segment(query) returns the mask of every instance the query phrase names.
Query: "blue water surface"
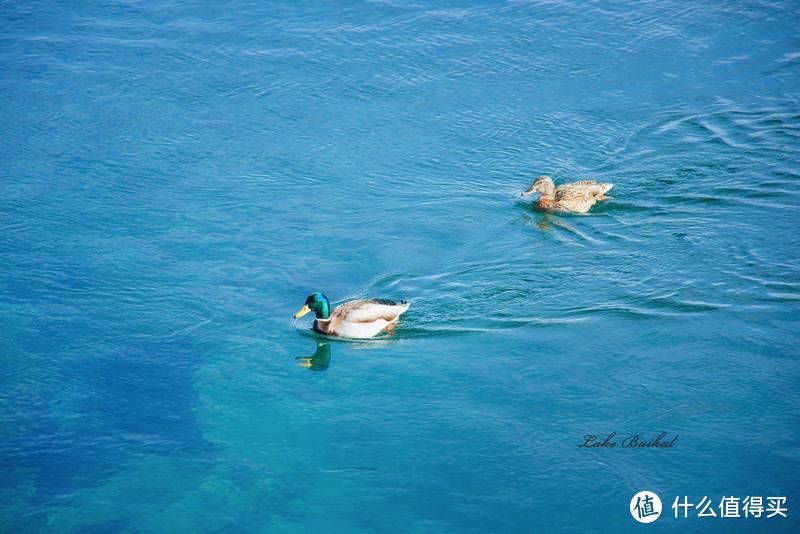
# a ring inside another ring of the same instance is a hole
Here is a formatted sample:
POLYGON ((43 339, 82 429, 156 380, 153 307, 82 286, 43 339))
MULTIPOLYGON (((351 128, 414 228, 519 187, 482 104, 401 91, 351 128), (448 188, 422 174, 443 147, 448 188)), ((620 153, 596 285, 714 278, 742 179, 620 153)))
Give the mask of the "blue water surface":
POLYGON ((594 2, 447 2, 416 0, 301 2, 130 1, 118 2, 0 2, 0 530, 11 532, 509 532, 658 530, 797 531, 800 524, 800 400, 800 6, 791 0, 594 2), (370 342, 329 341, 309 333, 310 319, 291 320, 308 293, 317 290, 336 302, 369 296, 410 300, 412 306, 394 335, 370 342), (546 215, 518 197, 537 174, 563 181, 598 179, 614 183, 613 198, 586 216, 546 215), (705 496, 786 496, 789 518, 674 518, 670 505, 679 494, 696 502, 705 496), (582 449, 583 435, 656 435, 680 436, 672 449, 582 449), (639 490, 655 491, 665 504, 662 518, 642 527, 629 515, 629 500, 639 490))

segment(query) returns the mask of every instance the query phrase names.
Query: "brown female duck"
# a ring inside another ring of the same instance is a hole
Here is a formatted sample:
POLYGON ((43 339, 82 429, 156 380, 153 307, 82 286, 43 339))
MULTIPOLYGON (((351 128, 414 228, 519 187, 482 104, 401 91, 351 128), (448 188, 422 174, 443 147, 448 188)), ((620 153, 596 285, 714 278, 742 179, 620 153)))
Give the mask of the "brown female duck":
POLYGON ((569 183, 556 187, 552 179, 548 176, 538 176, 528 191, 524 192, 521 196, 527 196, 539 191, 540 195, 537 201, 537 206, 546 210, 578 213, 587 213, 596 202, 609 198, 604 194, 613 188, 613 184, 596 182, 592 180, 569 183))

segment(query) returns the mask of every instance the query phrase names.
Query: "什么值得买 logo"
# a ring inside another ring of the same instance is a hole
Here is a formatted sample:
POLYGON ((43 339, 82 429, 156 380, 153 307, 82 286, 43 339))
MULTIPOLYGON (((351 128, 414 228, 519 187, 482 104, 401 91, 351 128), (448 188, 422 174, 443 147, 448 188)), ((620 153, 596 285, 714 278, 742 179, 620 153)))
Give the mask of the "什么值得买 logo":
MULTIPOLYGON (((690 517, 690 509, 696 512, 691 515, 701 518, 740 518, 746 520, 757 520, 763 517, 767 519, 788 517, 787 496, 753 496, 749 495, 744 497, 730 496, 723 496, 716 506, 716 501, 705 496, 700 500, 691 500, 686 496, 676 496, 672 505, 675 519, 685 519, 690 517)), ((629 509, 632 516, 636 521, 643 523, 651 523, 658 519, 662 512, 662 503, 658 495, 651 491, 640 491, 634 495, 630 502, 629 509)))

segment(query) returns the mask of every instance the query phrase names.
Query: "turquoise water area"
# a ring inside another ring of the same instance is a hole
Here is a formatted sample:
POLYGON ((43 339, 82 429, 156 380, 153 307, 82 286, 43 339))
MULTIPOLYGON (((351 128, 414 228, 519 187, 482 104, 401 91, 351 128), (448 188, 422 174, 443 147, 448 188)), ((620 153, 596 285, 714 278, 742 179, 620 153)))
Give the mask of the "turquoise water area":
POLYGON ((800 232, 800 7, 792 1, 499 2, 365 1, 340 3, 165 1, 144 2, 0 2, 0 267, 0 531, 92 532, 520 532, 564 530, 794 530, 800 515, 800 328, 800 232), (307 294, 317 289, 336 301, 369 296, 409 300, 412 305, 394 336, 367 342, 329 341, 309 333, 310 319, 292 320, 307 294), (518 196, 543 172, 560 182, 592 178, 615 183, 613 198, 584 216, 546 215, 518 196), (674 519, 669 505, 676 497, 787 496, 788 519, 674 519), (582 450, 584 434, 657 435, 680 435, 673 449, 582 450), (650 527, 640 527, 629 514, 629 500, 639 490, 654 490, 664 502, 664 515, 650 527))

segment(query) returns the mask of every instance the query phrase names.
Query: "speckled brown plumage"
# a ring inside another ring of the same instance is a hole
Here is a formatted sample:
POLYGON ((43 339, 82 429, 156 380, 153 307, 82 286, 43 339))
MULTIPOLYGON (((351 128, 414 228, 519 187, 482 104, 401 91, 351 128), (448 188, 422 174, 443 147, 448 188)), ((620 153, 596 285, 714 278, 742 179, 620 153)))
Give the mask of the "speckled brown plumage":
POLYGON ((540 196, 537 200, 537 206, 543 209, 566 212, 587 213, 596 202, 607 199, 605 195, 613 186, 613 184, 599 182, 592 180, 577 181, 556 187, 549 176, 539 176, 527 192, 522 193, 523 197, 539 191, 540 196))

